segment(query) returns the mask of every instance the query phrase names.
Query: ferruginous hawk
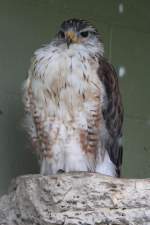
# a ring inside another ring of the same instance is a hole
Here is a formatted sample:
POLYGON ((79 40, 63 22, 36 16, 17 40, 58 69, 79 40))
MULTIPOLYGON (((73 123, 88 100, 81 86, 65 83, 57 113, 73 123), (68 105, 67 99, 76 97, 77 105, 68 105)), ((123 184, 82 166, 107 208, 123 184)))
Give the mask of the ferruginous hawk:
POLYGON ((79 19, 69 19, 61 24, 60 28, 55 38, 47 45, 34 52, 28 77, 24 83, 23 92, 23 98, 26 114, 26 127, 34 148, 38 156, 40 162, 41 174, 47 175, 56 173, 60 171, 82 171, 97 172, 112 176, 120 176, 120 172, 122 161, 122 142, 121 144, 122 133, 123 111, 117 76, 114 69, 103 56, 104 48, 99 33, 89 22, 79 19))

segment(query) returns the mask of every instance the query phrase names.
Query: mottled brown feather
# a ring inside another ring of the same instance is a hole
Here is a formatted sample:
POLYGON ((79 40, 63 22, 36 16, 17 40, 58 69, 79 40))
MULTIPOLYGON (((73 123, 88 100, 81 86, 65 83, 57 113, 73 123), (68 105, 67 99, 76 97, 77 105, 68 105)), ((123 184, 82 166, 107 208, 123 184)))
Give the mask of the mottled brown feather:
POLYGON ((31 114, 34 121, 35 126, 36 130, 36 137, 35 137, 31 139, 31 144, 32 142, 33 147, 35 147, 36 152, 39 156, 43 155, 43 156, 51 158, 52 156, 51 151, 51 147, 49 141, 49 135, 45 130, 43 126, 43 121, 41 117, 37 112, 35 102, 34 104, 34 99, 32 91, 31 86, 29 86, 28 91, 28 95, 30 98, 30 107, 29 111, 31 114))
POLYGON ((119 89, 118 78, 115 70, 111 64, 107 62, 106 58, 100 57, 99 62, 98 75, 100 79, 104 85, 106 93, 107 100, 107 104, 106 108, 103 108, 103 115, 109 135, 109 137, 106 141, 105 146, 109 154, 111 161, 116 165, 117 171, 116 171, 118 176, 120 176, 121 171, 122 159, 123 150, 122 146, 120 142, 120 138, 122 137, 123 114, 123 109, 120 91, 119 89))

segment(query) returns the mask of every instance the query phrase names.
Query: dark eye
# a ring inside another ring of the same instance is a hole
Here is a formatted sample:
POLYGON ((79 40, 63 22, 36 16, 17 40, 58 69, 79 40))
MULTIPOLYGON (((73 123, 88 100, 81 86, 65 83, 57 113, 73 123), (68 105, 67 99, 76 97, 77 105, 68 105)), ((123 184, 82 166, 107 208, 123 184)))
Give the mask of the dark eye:
POLYGON ((61 38, 65 38, 65 33, 63 31, 59 31, 58 36, 61 38))
POLYGON ((88 31, 83 31, 85 32, 81 32, 80 35, 85 38, 88 37, 89 33, 88 31))

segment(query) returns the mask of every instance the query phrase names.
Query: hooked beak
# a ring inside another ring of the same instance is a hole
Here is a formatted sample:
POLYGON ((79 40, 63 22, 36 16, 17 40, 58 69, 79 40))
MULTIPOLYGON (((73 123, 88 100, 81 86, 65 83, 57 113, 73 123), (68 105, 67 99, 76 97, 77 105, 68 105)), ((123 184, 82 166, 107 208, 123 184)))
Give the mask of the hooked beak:
POLYGON ((78 43, 79 41, 77 36, 75 32, 71 31, 67 31, 69 32, 66 32, 66 40, 68 48, 69 48, 70 44, 73 43, 78 43))
POLYGON ((69 38, 66 39, 66 41, 68 49, 69 47, 72 42, 73 41, 69 38))

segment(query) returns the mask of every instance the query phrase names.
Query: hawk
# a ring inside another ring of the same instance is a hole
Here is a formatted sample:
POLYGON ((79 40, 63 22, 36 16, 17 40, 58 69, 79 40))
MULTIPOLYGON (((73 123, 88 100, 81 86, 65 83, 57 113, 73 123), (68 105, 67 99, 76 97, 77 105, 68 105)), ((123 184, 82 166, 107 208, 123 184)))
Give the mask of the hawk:
POLYGON ((63 22, 55 38, 47 45, 35 51, 29 71, 28 76, 23 85, 23 99, 26 114, 25 122, 32 144, 39 159, 41 174, 45 175, 54 174, 60 171, 81 171, 98 172, 106 175, 115 176, 120 176, 122 160, 122 145, 121 141, 122 135, 123 110, 116 72, 111 64, 103 57, 104 50, 101 38, 96 28, 87 21, 79 19, 70 19, 63 22))

